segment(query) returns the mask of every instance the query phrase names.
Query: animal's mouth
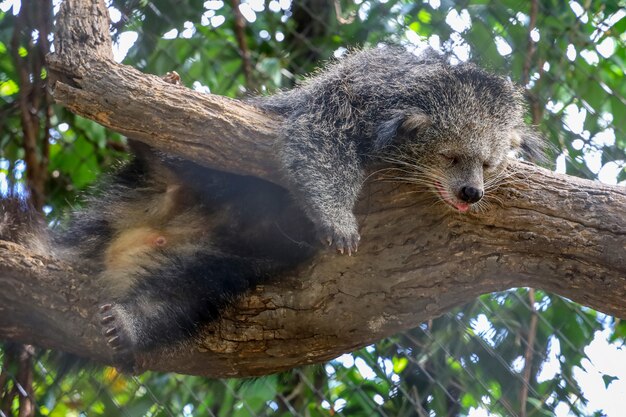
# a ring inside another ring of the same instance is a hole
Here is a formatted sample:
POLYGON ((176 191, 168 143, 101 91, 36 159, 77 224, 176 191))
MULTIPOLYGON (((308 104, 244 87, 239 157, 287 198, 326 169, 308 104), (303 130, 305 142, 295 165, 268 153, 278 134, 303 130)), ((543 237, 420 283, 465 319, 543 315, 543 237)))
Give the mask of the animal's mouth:
POLYGON ((435 182, 435 187, 441 198, 445 202, 449 205, 453 207, 460 212, 465 213, 469 211, 471 207, 471 204, 464 202, 459 201, 455 198, 451 196, 449 192, 444 188, 440 182, 435 182))

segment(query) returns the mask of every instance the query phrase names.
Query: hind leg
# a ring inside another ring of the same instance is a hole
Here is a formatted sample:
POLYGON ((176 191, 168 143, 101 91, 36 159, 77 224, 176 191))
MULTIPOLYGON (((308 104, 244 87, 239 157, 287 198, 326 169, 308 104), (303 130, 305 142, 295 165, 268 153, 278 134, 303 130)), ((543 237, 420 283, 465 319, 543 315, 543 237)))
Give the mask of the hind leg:
POLYGON ((114 353, 114 360, 123 370, 133 369, 135 360, 135 353, 174 344, 193 337, 203 324, 218 319, 223 310, 262 278, 268 276, 272 267, 267 263, 256 260, 212 253, 202 253, 192 257, 173 256, 160 268, 149 271, 143 276, 138 278, 128 293, 112 302, 103 304, 100 308, 100 319, 107 342, 114 353))
POLYGON ((195 304, 190 294, 189 304, 180 306, 171 303, 166 300, 151 299, 147 297, 140 297, 134 300, 128 299, 123 302, 104 304, 100 306, 100 322, 102 326, 102 331, 113 354, 113 360, 123 371, 132 373, 135 367, 135 352, 144 351, 157 347, 170 345, 187 339, 196 333, 197 327, 203 322, 198 316, 198 311, 189 306, 195 304))

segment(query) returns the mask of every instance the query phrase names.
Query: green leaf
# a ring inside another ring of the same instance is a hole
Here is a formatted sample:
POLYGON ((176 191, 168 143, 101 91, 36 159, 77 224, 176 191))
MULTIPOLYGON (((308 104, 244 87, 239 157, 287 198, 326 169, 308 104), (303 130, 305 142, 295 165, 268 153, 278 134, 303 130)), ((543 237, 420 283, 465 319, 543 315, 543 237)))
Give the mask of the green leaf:
POLYGON ((472 394, 468 393, 464 393, 461 398, 461 404, 464 408, 468 409, 474 407, 478 407, 479 403, 475 397, 472 394))
POLYGON ((398 358, 399 357, 395 357, 392 359, 393 367, 393 372, 397 374, 399 374, 403 372, 407 366, 409 362, 407 358, 406 357, 402 357, 398 358))
POLYGON ((527 410, 529 411, 528 415, 538 415, 534 413, 538 411, 538 412, 547 417, 554 417, 554 413, 552 411, 545 408, 544 402, 538 399, 531 397, 530 396, 527 400, 528 404, 529 403, 533 406, 534 410, 527 410))
POLYGON ((413 21, 409 26, 409 27, 412 31, 418 33, 419 35, 420 27, 420 23, 416 21, 413 21))
POLYGON ((604 382, 605 388, 609 389, 608 388, 611 383, 616 380, 619 380, 619 377, 612 376, 608 375, 603 375, 602 378, 604 382))
POLYGON ((494 400, 499 400, 502 396, 502 392, 501 385, 496 381, 491 381, 489 384, 488 388, 491 395, 494 400))
POLYGON ((432 19, 432 15, 427 11, 425 9, 421 9, 418 13, 417 17, 419 21, 421 21, 422 23, 429 24, 430 23, 432 19))
POLYGON ((0 83, 0 95, 1 97, 5 97, 13 95, 19 92, 19 87, 16 82, 13 81, 13 80, 10 80, 0 83))

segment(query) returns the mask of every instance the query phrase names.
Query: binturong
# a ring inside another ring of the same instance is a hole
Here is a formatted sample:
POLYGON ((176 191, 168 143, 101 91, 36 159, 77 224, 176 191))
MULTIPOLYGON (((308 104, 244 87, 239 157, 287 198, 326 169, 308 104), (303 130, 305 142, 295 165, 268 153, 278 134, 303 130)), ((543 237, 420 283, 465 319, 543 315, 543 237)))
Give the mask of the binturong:
POLYGON ((470 63, 451 65, 445 57, 431 50, 416 55, 399 46, 383 46, 378 48, 353 52, 314 75, 295 88, 257 101, 257 105, 285 116, 286 122, 281 126, 279 153, 286 177, 302 207, 316 226, 319 237, 342 253, 356 252, 360 237, 353 209, 364 180, 364 167, 375 160, 384 160, 396 164, 409 182, 425 184, 447 205, 461 213, 470 212, 478 206, 488 186, 497 180, 506 166, 509 155, 523 152, 527 158, 534 159, 542 155, 542 138, 523 121, 525 111, 522 89, 503 77, 492 74, 470 63))
POLYGON ((390 163, 407 181, 426 185, 450 208, 464 214, 477 209, 492 183, 502 177, 509 155, 522 150, 529 158, 541 156, 541 139, 524 121, 523 91, 505 78, 487 72, 471 64, 450 65, 445 58, 430 50, 417 56, 400 47, 386 47, 352 52, 291 90, 251 100, 255 105, 284 116, 276 147, 290 191, 258 179, 219 172, 159 152, 138 142, 128 141, 135 157, 101 184, 98 192, 69 217, 68 224, 45 237, 44 222, 33 220, 31 209, 14 200, 0 204, 0 238, 14 240, 46 253, 49 245, 54 256, 65 259, 97 280, 100 295, 99 320, 114 361, 125 370, 136 370, 136 354, 189 340, 198 335, 206 323, 219 319, 225 310, 255 285, 280 278, 313 256, 314 228, 318 236, 344 254, 356 252, 360 237, 353 210, 367 170, 380 161, 390 163))

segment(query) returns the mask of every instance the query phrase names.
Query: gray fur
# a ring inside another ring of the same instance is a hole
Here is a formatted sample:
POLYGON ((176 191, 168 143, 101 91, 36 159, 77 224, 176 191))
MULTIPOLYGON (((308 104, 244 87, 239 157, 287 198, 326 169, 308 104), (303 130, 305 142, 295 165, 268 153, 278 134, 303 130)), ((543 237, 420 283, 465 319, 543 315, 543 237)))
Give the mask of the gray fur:
POLYGON ((21 244, 30 250, 41 255, 47 255, 50 251, 50 244, 48 236, 46 232, 46 226, 42 215, 35 210, 27 199, 9 198, 0 198, 0 240, 5 240, 21 244))
MULTIPOLYGON (((119 363, 132 369, 135 352, 179 342, 195 335, 203 324, 218 318, 223 310, 248 289, 309 258, 310 226, 284 189, 261 181, 212 171, 175 158, 167 158, 142 144, 132 145, 137 157, 105 182, 100 193, 88 201, 84 209, 72 215, 68 227, 54 232, 54 254, 78 262, 100 280, 105 301, 100 308, 100 318, 107 341, 119 363)), ((417 57, 401 48, 387 47, 352 53, 312 77, 297 88, 255 101, 260 107, 285 115, 286 122, 281 126, 278 152, 299 204, 316 225, 319 235, 344 253, 356 251, 359 238, 357 222, 352 212, 363 182, 366 165, 379 159, 393 162, 409 182, 428 185, 443 200, 460 211, 468 211, 505 167, 508 152, 522 148, 530 156, 540 155, 541 138, 523 123, 522 93, 513 83, 468 64, 452 66, 432 51, 417 57)), ((49 252, 46 236, 44 222, 18 200, 0 200, 0 238, 31 243, 41 253, 49 252)))
POLYGON ((443 57, 432 51, 416 56, 400 47, 387 46, 379 48, 353 52, 314 75, 296 88, 254 101, 260 107, 283 115, 287 119, 280 130, 279 153, 285 172, 302 207, 314 222, 322 239, 333 243, 341 253, 356 251, 359 238, 357 223, 352 211, 364 179, 364 166, 370 161, 382 158, 392 160, 420 172, 422 182, 427 176, 442 199, 462 212, 470 209, 476 198, 463 199, 468 195, 482 196, 486 176, 495 176, 505 166, 508 152, 522 148, 531 158, 541 154, 541 138, 523 123, 524 108, 522 91, 505 78, 491 74, 471 64, 449 65, 443 57))

